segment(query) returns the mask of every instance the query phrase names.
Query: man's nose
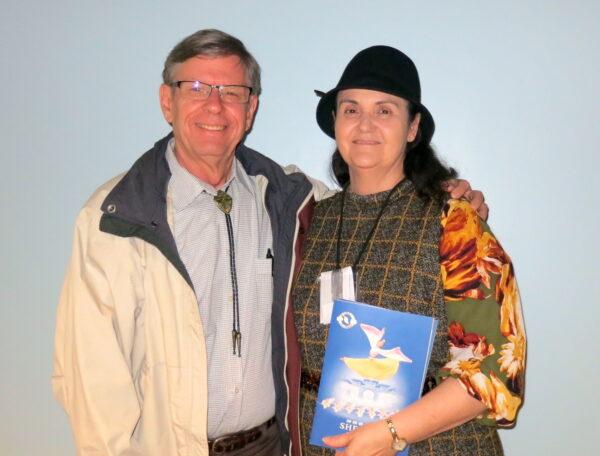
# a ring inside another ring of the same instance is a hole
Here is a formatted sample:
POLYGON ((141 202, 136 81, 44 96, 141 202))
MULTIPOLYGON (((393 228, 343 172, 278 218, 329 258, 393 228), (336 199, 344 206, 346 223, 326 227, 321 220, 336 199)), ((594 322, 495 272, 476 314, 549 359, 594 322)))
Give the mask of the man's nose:
POLYGON ((213 87, 208 97, 205 102, 205 108, 211 112, 217 113, 221 111, 223 106, 222 107, 223 102, 220 95, 218 88, 213 87))

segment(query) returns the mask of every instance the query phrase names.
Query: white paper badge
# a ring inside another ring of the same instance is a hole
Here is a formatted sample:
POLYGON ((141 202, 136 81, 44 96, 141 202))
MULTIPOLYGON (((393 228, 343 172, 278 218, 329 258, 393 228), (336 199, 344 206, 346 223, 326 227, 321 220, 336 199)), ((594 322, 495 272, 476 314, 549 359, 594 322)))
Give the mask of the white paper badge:
POLYGON ((320 324, 330 324, 333 306, 333 300, 338 299, 355 300, 355 292, 352 268, 348 266, 344 268, 331 271, 322 272, 320 276, 320 324))

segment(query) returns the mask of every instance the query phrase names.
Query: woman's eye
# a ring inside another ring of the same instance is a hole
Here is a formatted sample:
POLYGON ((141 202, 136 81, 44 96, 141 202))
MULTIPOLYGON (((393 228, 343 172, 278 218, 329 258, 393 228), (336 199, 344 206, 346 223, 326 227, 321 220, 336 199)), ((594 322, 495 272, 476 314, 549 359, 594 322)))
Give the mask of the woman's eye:
POLYGON ((347 115, 353 115, 358 113, 357 109, 352 107, 347 107, 349 108, 345 108, 343 112, 347 115))
POLYGON ((391 109, 383 107, 381 107, 378 112, 378 114, 386 116, 391 115, 392 113, 391 109))

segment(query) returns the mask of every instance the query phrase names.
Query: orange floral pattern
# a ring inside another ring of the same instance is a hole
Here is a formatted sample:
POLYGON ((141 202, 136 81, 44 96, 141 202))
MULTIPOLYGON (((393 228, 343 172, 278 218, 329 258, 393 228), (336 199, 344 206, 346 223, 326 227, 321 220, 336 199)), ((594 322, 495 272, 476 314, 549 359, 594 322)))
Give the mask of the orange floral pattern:
POLYGON ((450 324, 448 330, 449 360, 439 372, 442 377, 451 376, 457 378, 469 393, 484 403, 488 410, 485 419, 500 426, 511 426, 514 422, 519 408, 522 403, 526 350, 526 338, 523 321, 519 293, 510 259, 484 222, 482 222, 466 201, 450 200, 444 209, 442 224, 443 232, 440 243, 441 271, 450 324))

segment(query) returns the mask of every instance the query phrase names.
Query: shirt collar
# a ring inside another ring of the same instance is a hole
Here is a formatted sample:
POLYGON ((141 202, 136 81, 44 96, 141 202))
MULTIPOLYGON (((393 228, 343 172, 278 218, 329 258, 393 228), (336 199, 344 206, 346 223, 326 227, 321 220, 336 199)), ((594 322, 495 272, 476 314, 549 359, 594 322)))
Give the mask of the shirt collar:
MULTIPOLYGON (((204 193, 213 196, 217 194, 217 190, 211 185, 201 180, 192 174, 180 164, 175 155, 174 146, 174 139, 171 139, 167 147, 166 154, 166 159, 171 172, 171 178, 169 182, 173 198, 173 209, 178 212, 184 209, 188 206, 197 198, 204 193)), ((238 178, 239 173, 237 159, 234 159, 229 177, 221 188, 228 188, 233 181, 238 178)))

